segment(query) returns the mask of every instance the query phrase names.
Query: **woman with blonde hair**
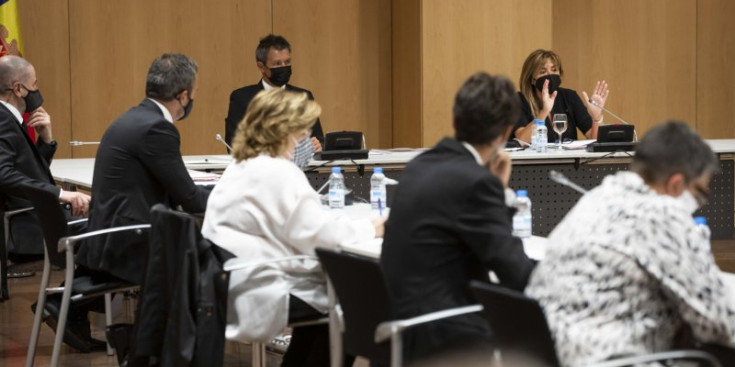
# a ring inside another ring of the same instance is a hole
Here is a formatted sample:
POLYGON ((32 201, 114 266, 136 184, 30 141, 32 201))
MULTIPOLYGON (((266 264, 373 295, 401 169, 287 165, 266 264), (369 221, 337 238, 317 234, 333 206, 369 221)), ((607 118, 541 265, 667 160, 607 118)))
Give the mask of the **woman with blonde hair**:
POLYGON ((533 124, 538 121, 542 121, 547 125, 549 142, 557 141, 560 137, 553 131, 552 120, 554 114, 566 114, 568 119, 568 128, 562 135, 562 139, 577 140, 577 128, 581 131, 587 139, 596 139, 598 128, 603 119, 602 109, 608 96, 608 85, 604 80, 597 82, 591 96, 583 91, 584 99, 580 99, 576 91, 560 87, 564 73, 560 57, 554 51, 539 49, 532 52, 524 62, 519 82, 522 113, 515 127, 514 137, 525 142, 530 142, 533 131, 533 124))
MULTIPOLYGON (((326 280, 317 260, 267 261, 291 256, 313 255, 316 247, 334 247, 340 244, 364 241, 383 236, 383 220, 351 220, 336 211, 330 211, 321 205, 319 196, 310 185, 305 175, 291 160, 295 148, 301 140, 309 138, 311 128, 321 113, 320 106, 303 94, 274 89, 261 92, 252 100, 233 140, 233 160, 210 195, 202 229, 203 236, 236 256, 233 261, 265 264, 232 271, 230 281, 226 335, 230 340, 267 342, 282 332, 290 320, 321 316, 327 311, 326 280)), ((329 366, 328 329, 326 325, 295 328, 282 365, 329 366)))

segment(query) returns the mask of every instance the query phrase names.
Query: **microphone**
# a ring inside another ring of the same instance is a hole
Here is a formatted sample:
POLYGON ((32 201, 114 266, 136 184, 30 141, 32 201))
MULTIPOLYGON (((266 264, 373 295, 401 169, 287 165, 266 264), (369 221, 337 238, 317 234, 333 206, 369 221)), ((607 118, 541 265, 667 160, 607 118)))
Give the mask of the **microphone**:
POLYGON ((215 137, 216 140, 220 142, 227 147, 228 150, 231 151, 233 150, 231 146, 225 142, 225 141, 219 133, 217 133, 215 137))
POLYGON ((70 146, 74 146, 93 145, 98 145, 101 143, 99 142, 95 142, 77 141, 70 141, 69 144, 70 146))
MULTIPOLYGON (((587 101, 594 106, 595 106, 601 109, 609 114, 615 118, 619 121, 626 125, 632 125, 614 113, 600 105, 596 103, 591 99, 587 101)), ((635 131, 635 127, 633 130, 634 134, 634 141, 636 142, 638 141, 636 129, 635 131)))
POLYGON ((588 191, 570 180, 563 174, 555 170, 550 170, 549 175, 550 179, 562 185, 569 187, 582 194, 586 194, 588 191))

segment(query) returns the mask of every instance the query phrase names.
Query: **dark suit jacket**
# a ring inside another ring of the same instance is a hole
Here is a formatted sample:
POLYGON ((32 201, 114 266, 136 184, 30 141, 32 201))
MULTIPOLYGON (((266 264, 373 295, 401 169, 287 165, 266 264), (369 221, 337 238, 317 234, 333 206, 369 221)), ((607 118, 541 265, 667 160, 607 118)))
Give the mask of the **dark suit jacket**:
MULTIPOLYGON (((385 275, 393 310, 398 318, 406 318, 444 309, 475 304, 467 286, 471 280, 489 281, 488 272, 493 270, 503 284, 518 291, 524 289, 535 263, 526 256, 520 239, 512 236, 512 210, 505 205, 504 190, 499 179, 481 166, 461 143, 451 138, 446 138, 433 148, 417 157, 408 164, 395 193, 383 243, 380 262, 385 275)), ((480 314, 471 314, 428 324, 406 334, 406 357, 410 359, 459 346, 466 346, 489 340, 490 334, 488 326, 480 314)))
MULTIPOLYGON (((180 151, 180 136, 175 126, 166 120, 158 106, 146 98, 141 104, 131 109, 112 123, 103 136, 96 155, 88 229, 90 231, 126 225, 150 223, 150 209, 154 204, 163 203, 173 206, 181 205, 185 211, 197 213, 205 212, 209 191, 196 186, 185 168, 180 151)), ((97 237, 82 245, 77 254, 77 263, 92 269, 106 272, 124 280, 141 284, 148 249, 138 236, 113 235, 97 237)))
MULTIPOLYGON (((243 87, 235 90, 231 93, 228 114, 225 120, 225 141, 231 146, 238 125, 243 119, 250 101, 254 98, 256 94, 265 89, 260 81, 253 85, 243 87)), ((312 129, 312 137, 316 137, 323 145, 324 139, 324 134, 318 118, 312 129)), ((312 93, 308 90, 300 88, 287 84, 286 90, 294 92, 307 93, 309 99, 314 100, 312 93)))
MULTIPOLYGON (((33 206, 24 198, 23 188, 31 187, 50 192, 58 197, 60 193, 60 188, 56 188, 49 166, 56 149, 56 144, 46 144, 40 138, 35 146, 27 133, 20 125, 11 112, 4 105, 0 104, 0 207, 4 212, 33 206)), ((7 245, 9 252, 21 254, 43 254, 43 233, 35 215, 31 213, 23 213, 14 217, 11 222, 11 239, 7 245)))
POLYGON ((134 349, 137 357, 157 357, 160 367, 173 366, 222 366, 224 353, 227 298, 229 279, 229 273, 223 271, 222 264, 233 256, 202 237, 193 217, 169 209, 158 203, 151 210, 151 232, 147 274, 143 284, 136 320, 134 349))

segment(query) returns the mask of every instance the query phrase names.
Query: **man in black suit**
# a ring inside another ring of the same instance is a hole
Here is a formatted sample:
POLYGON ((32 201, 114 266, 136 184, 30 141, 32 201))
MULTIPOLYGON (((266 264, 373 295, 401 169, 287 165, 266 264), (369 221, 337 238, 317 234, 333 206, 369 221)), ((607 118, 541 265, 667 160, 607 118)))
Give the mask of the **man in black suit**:
MULTIPOLYGON (((53 139, 50 116, 41 106, 43 102, 38 86, 34 67, 25 59, 15 56, 0 57, 0 142, 0 206, 4 212, 33 206, 23 196, 23 187, 35 187, 50 192, 59 197, 60 201, 72 204, 74 215, 86 215, 89 203, 89 196, 81 193, 65 191, 56 186, 50 171, 49 166, 57 147, 57 142, 53 139), (35 145, 26 132, 26 126, 34 128, 38 137, 35 145), (30 113, 27 123, 22 120, 22 113, 30 113)), ((44 253, 43 234, 35 215, 30 212, 16 215, 11 222, 11 238, 6 247, 11 254, 40 255, 44 253)))
MULTIPOLYGON (((406 318, 440 310, 475 304, 467 288, 471 280, 489 281, 488 272, 494 271, 502 284, 519 291, 524 288, 535 263, 526 256, 520 239, 512 235, 512 210, 506 203, 515 197, 507 187, 511 169, 510 157, 502 149, 517 119, 519 104, 512 82, 503 77, 493 77, 485 73, 476 73, 463 84, 456 96, 453 110, 455 137, 443 139, 433 148, 417 157, 407 165, 394 197, 382 247, 381 262, 388 286, 393 310, 397 318, 406 318)), ((490 329, 480 314, 468 314, 420 326, 406 334, 406 357, 414 359, 453 349, 475 347, 486 348, 490 346, 490 329)))
MULTIPOLYGON (((262 79, 258 83, 237 89, 231 93, 228 114, 225 120, 225 141, 230 146, 238 125, 243 119, 250 102, 259 91, 275 88, 283 88, 290 91, 306 93, 311 101, 315 98, 309 90, 293 86, 288 84, 291 74, 291 46, 284 37, 276 35, 269 35, 260 40, 255 52, 256 64, 262 75, 262 79)), ((312 153, 321 152, 324 137, 319 118, 313 126, 310 142, 311 146, 307 146, 312 153)), ((299 151, 304 148, 297 147, 295 158, 301 155, 299 151)), ((295 162, 301 166, 303 162, 295 162)))
MULTIPOLYGON (((180 135, 173 122, 187 118, 193 105, 196 88, 197 65, 189 58, 180 54, 165 54, 153 61, 148 72, 146 86, 146 98, 137 106, 130 109, 111 124, 103 136, 96 155, 88 230, 93 231, 117 226, 150 223, 149 211, 154 204, 162 203, 172 206, 180 205, 187 212, 204 213, 209 191, 195 185, 185 167, 180 151, 180 135)), ((146 257, 148 253, 147 244, 136 236, 110 234, 90 240, 81 246, 77 254, 77 263, 91 269, 140 285, 145 272, 146 257)))

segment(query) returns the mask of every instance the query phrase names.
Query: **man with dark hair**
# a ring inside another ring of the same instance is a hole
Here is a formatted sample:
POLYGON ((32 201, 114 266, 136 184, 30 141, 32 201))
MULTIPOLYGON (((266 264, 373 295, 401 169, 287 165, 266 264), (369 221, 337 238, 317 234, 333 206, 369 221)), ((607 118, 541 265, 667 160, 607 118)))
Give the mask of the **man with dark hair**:
POLYGON ((618 356, 659 352, 676 348, 675 341, 687 340, 731 345, 735 340, 735 308, 730 302, 730 292, 722 283, 710 249, 709 236, 696 228, 692 215, 706 201, 709 183, 718 166, 718 161, 709 146, 684 123, 670 122, 658 126, 647 133, 637 146, 630 171, 622 171, 605 178, 601 185, 585 194, 548 237, 549 247, 544 259, 532 276, 526 293, 539 300, 544 309, 556 344, 557 353, 562 365, 582 365, 593 364, 618 356))
MULTIPOLYGON (((463 84, 456 96, 453 110, 455 137, 443 139, 432 149, 418 156, 407 165, 393 199, 382 248, 381 261, 389 290, 393 309, 397 318, 407 318, 444 309, 475 304, 467 289, 471 280, 489 281, 488 272, 494 270, 503 285, 518 290, 524 289, 534 264, 525 254, 521 240, 512 235, 512 210, 506 203, 514 197, 507 187, 511 169, 510 157, 502 149, 518 116, 519 102, 512 84, 507 78, 477 72, 463 84)), ((407 359, 414 359, 457 348, 489 348, 491 334, 488 325, 480 314, 469 314, 417 327, 405 334, 407 359)))
MULTIPOLYGON (((310 91, 288 84, 292 72, 291 67, 291 46, 284 37, 272 34, 261 39, 255 51, 256 65, 261 72, 262 78, 258 83, 237 89, 231 93, 228 114, 225 120, 225 141, 230 146, 238 125, 243 120, 249 103, 258 92, 275 88, 281 88, 291 91, 307 94, 310 100, 315 99, 310 91)), ((294 154, 294 162, 301 167, 305 166, 314 154, 321 151, 324 135, 318 118, 312 129, 311 138, 303 141, 298 145, 294 154)))
MULTIPOLYGON (((35 69, 29 62, 19 56, 4 56, 0 60, 0 207, 4 212, 33 206, 24 198, 23 187, 38 187, 59 197, 60 201, 72 204, 74 215, 83 215, 87 212, 90 198, 86 194, 62 190, 56 186, 50 171, 49 166, 57 147, 57 142, 53 139, 50 116, 42 107, 43 99, 38 88, 35 69), (26 131, 26 125, 34 128, 38 136, 37 143, 33 144, 26 131), (22 113, 29 113, 28 122, 23 122, 22 113)), ((43 234, 35 215, 29 212, 16 215, 10 223, 11 240, 6 244, 8 252, 12 255, 44 255, 43 234)))
MULTIPOLYGON (((183 120, 188 116, 193 106, 197 80, 197 66, 194 61, 182 54, 165 54, 154 60, 148 72, 146 84, 146 99, 122 115, 110 125, 102 138, 96 155, 88 229, 92 231, 119 226, 150 223, 149 211, 154 204, 163 203, 173 207, 180 205, 185 211, 196 213, 204 212, 209 191, 195 185, 185 167, 180 150, 180 135, 173 121, 183 120)), ((148 250, 146 244, 134 236, 110 234, 90 240, 81 246, 77 254, 77 263, 90 269, 141 285, 148 250)))

